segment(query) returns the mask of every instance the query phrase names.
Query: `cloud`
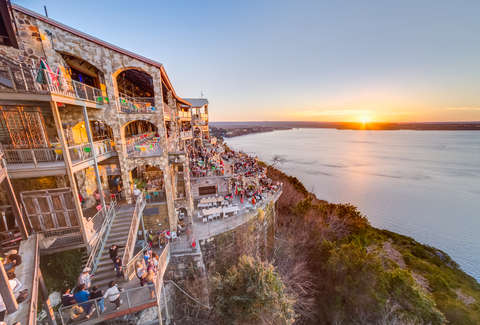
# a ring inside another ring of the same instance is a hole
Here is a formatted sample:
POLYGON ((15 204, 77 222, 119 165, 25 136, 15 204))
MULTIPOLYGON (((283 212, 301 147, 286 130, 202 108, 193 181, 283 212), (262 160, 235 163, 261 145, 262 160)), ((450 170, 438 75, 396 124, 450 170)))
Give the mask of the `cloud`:
POLYGON ((480 107, 450 107, 445 109, 452 111, 480 111, 480 107))

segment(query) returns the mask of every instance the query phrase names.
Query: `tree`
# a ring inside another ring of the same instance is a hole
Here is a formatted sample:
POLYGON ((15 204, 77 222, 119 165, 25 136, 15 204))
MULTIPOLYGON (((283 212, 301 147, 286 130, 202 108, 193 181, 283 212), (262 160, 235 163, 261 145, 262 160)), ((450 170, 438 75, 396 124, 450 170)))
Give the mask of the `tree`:
POLYGON ((294 300, 286 294, 284 284, 272 265, 255 258, 247 256, 242 256, 236 265, 232 267, 223 275, 218 274, 214 278, 214 308, 219 321, 228 324, 292 324, 294 320, 294 312, 293 310, 294 300))

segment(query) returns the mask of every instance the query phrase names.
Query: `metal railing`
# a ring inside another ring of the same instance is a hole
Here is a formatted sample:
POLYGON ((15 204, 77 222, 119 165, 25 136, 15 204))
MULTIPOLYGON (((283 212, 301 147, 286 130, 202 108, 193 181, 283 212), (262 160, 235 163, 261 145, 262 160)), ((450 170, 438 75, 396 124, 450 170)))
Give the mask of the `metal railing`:
POLYGON ((39 163, 46 162, 63 161, 63 157, 61 149, 51 148, 27 148, 29 149, 14 148, 10 146, 5 145, 3 146, 4 156, 5 159, 9 165, 33 163, 36 168, 39 163))
POLYGON ((93 157, 93 152, 95 152, 96 156, 104 155, 104 154, 115 151, 114 147, 111 139, 107 139, 103 140, 97 141, 93 143, 94 150, 92 150, 90 143, 86 143, 70 146, 69 149, 70 156, 72 161, 81 161, 89 159, 93 157))
POLYGON ((245 205, 241 206, 237 213, 232 216, 223 217, 218 220, 209 221, 205 223, 196 215, 194 218, 195 238, 198 240, 206 239, 213 236, 226 232, 246 223, 254 217, 258 215, 258 209, 264 209, 271 203, 276 202, 282 193, 283 189, 282 184, 279 185, 276 191, 271 191, 268 193, 264 193, 264 199, 254 205, 249 204, 248 206, 245 205))
POLYGON ((4 58, 0 58, 0 92, 32 93, 43 94, 49 94, 49 90, 48 85, 37 82, 37 71, 25 65, 8 60, 4 58))
POLYGON ((130 280, 132 279, 135 274, 136 268, 136 262, 140 262, 144 263, 144 252, 150 248, 146 246, 140 250, 136 255, 129 260, 127 264, 123 265, 123 270, 124 278, 130 280))
POLYGON ((89 267, 91 270, 91 274, 94 274, 97 268, 109 234, 110 232, 111 226, 116 214, 116 206, 115 202, 111 202, 110 206, 107 207, 107 210, 100 230, 95 237, 90 240, 90 245, 94 241, 92 248, 85 267, 89 267))
POLYGON ((139 311, 137 307, 143 306, 146 308, 156 306, 155 288, 155 284, 137 287, 124 290, 119 293, 120 305, 118 309, 116 309, 116 305, 109 301, 109 297, 92 299, 86 301, 82 303, 78 303, 73 305, 60 307, 58 311, 60 317, 61 323, 65 325, 74 323, 76 324, 88 321, 96 323, 102 320, 112 319, 116 317, 134 312, 139 311), (87 320, 86 316, 85 309, 93 310, 91 309, 95 308, 91 316, 87 320), (83 312, 77 314, 74 309, 77 309, 82 306, 83 312), (103 313, 101 306, 104 308, 103 313), (75 314, 74 319, 71 317, 75 314))
POLYGON ((119 93, 118 100, 119 104, 120 112, 125 113, 153 113, 157 112, 155 105, 155 101, 153 97, 131 97, 123 93, 119 93))
POLYGON ((36 81, 47 86, 47 88, 51 93, 88 101, 94 102, 97 104, 102 105, 107 101, 103 96, 101 89, 73 80, 61 74, 50 72, 44 69, 40 69, 36 78, 36 81))
POLYGON ((192 130, 188 130, 190 131, 181 131, 180 134, 180 138, 185 139, 192 138, 193 136, 193 134, 192 130))
POLYGON ((137 197, 135 207, 133 214, 125 246, 124 253, 122 260, 128 264, 132 258, 137 237, 138 230, 140 222, 143 216, 143 212, 146 205, 145 198, 142 194, 137 197))

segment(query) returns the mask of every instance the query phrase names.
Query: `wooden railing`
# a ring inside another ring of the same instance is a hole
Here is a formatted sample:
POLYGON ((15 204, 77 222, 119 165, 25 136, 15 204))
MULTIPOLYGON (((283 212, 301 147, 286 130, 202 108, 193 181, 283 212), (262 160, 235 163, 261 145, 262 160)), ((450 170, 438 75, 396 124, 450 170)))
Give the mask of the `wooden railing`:
POLYGON ((180 110, 178 113, 179 118, 186 119, 191 119, 192 117, 191 111, 184 111, 180 110))
POLYGON ((118 101, 119 103, 120 112, 125 113, 154 113, 158 111, 155 106, 155 102, 153 97, 131 97, 121 93, 119 93, 118 101))
POLYGON ((133 213, 129 231, 122 260, 124 263, 128 264, 132 258, 137 237, 138 230, 141 218, 143 218, 143 213, 146 203, 143 194, 142 194, 137 197, 134 211, 133 213))
POLYGON ((35 325, 37 322, 37 318, 38 300, 39 294, 38 290, 39 286, 39 281, 40 259, 40 254, 39 249, 38 236, 35 236, 35 243, 34 262, 33 281, 30 296, 31 297, 30 301, 30 305, 28 318, 27 325, 35 325))
POLYGON ((157 300, 160 304, 160 298, 161 292, 163 285, 163 278, 170 259, 170 243, 167 243, 167 244, 163 251, 159 257, 158 269, 157 269, 155 285, 157 296, 157 300))
POLYGON ((32 163, 37 167, 38 163, 45 162, 50 162, 59 160, 63 160, 63 155, 61 154, 61 150, 57 150, 54 148, 33 148, 23 149, 15 148, 8 146, 8 147, 4 145, 3 152, 4 150, 4 157, 9 165, 32 163))

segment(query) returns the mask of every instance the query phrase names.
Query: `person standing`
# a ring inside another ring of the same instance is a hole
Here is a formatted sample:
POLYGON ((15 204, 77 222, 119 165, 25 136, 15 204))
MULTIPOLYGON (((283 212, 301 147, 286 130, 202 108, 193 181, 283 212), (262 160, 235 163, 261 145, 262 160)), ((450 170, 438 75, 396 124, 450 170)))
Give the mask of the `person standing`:
POLYGON ((114 267, 116 272, 116 276, 118 277, 122 277, 123 275, 123 270, 122 261, 120 257, 116 257, 116 259, 114 261, 114 267))
POLYGON ((91 284, 91 280, 93 276, 88 273, 92 270, 88 267, 85 267, 80 275, 78 279, 78 285, 82 285, 83 284, 85 285, 86 289, 90 288, 91 284))
POLYGON ((113 262, 114 262, 118 255, 118 252, 119 248, 125 247, 123 246, 119 246, 113 243, 109 249, 109 255, 113 262))
POLYGON ((90 292, 90 299, 97 299, 97 304, 99 308, 100 313, 103 313, 105 309, 104 304, 104 300, 102 291, 96 286, 93 286, 90 292), (99 298, 101 299, 98 299, 99 298))
POLYGON ((143 286, 144 286, 145 282, 146 272, 145 268, 142 262, 138 261, 136 263, 136 270, 135 268, 137 278, 140 280, 140 285, 143 286))
POLYGON ((115 310, 119 309, 122 302, 120 298, 120 290, 116 284, 114 280, 109 283, 109 288, 108 288, 103 296, 104 300, 108 298, 108 301, 116 306, 115 310))

